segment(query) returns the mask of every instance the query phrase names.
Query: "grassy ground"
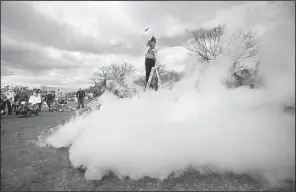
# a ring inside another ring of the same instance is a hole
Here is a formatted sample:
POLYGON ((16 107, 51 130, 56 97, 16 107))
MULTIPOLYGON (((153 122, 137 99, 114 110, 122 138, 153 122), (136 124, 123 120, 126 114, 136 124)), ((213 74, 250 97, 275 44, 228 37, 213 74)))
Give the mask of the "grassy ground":
POLYGON ((245 174, 242 175, 209 173, 203 174, 195 170, 189 170, 183 175, 176 178, 171 177, 162 181, 151 178, 146 178, 136 181, 129 179, 120 180, 114 175, 105 176, 101 181, 89 181, 85 179, 82 171, 72 168, 68 158, 68 149, 63 149, 43 148, 37 147, 34 143, 39 135, 43 132, 63 122, 75 113, 71 112, 49 112, 43 111, 40 116, 20 119, 15 116, 9 117, 4 117, 1 121, 1 191, 45 190, 49 191, 56 190, 65 190, 69 191, 74 190, 118 190, 138 190, 191 190, 196 191, 201 190, 242 190, 246 191, 255 190, 286 190, 293 191, 294 183, 289 184, 284 187, 271 188, 262 182, 256 180, 245 174))

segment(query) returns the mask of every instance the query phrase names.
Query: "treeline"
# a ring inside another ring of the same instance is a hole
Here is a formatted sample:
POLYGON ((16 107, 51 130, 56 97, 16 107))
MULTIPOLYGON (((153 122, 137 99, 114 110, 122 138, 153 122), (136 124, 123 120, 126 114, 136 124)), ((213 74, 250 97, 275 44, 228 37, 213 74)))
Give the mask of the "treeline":
MULTIPOLYGON (((123 98, 131 96, 139 90, 136 88, 144 89, 145 84, 145 75, 135 75, 135 69, 134 65, 126 63, 121 64, 113 64, 109 66, 103 66, 99 68, 97 72, 94 72, 91 79, 94 85, 85 90, 85 91, 89 92, 93 92, 99 96, 106 91, 113 93, 119 97, 123 98)), ((162 85, 171 88, 174 83, 179 81, 183 78, 183 73, 177 72, 173 70, 167 70, 164 64, 159 64, 159 74, 161 79, 162 85)))
POLYGON ((226 25, 220 25, 208 29, 202 28, 195 30, 190 31, 192 38, 186 43, 185 47, 196 55, 200 62, 206 64, 211 62, 217 59, 217 57, 223 54, 229 58, 231 62, 230 64, 229 73, 228 79, 225 79, 225 85, 230 88, 234 88, 242 86, 249 86, 253 88, 260 86, 261 80, 259 73, 259 67, 260 63, 258 55, 259 55, 259 47, 258 42, 256 36, 254 32, 250 31, 235 33, 231 34, 231 32, 227 30, 226 25))

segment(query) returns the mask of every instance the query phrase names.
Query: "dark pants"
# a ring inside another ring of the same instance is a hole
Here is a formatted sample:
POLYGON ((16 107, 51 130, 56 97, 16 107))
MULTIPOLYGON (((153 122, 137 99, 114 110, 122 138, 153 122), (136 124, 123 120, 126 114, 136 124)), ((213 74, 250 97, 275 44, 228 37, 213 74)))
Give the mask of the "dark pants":
POLYGON ((1 110, 5 111, 6 105, 6 101, 2 101, 1 103, 0 110, 3 111, 1 110))
MULTIPOLYGON (((155 60, 153 59, 146 58, 145 60, 146 76, 146 85, 147 85, 149 78, 152 68, 153 67, 155 66, 155 60)), ((153 88, 156 92, 158 89, 158 83, 157 85, 158 79, 155 79, 153 78, 150 83, 151 83, 149 88, 153 88)))
POLYGON ((52 102, 51 100, 45 102, 47 103, 49 110, 50 108, 50 106, 52 102))
POLYGON ((80 105, 81 103, 83 110, 84 108, 84 99, 78 99, 78 109, 80 109, 80 105))
POLYGON ((151 72, 152 67, 156 66, 155 65, 155 60, 153 59, 146 58, 145 61, 146 76, 146 84, 148 82, 149 76, 151 72))
POLYGON ((16 112, 17 106, 18 105, 13 104, 12 107, 12 111, 15 112, 16 112))
POLYGON ((12 115, 12 105, 10 101, 8 100, 6 100, 6 104, 8 109, 8 115, 12 115))

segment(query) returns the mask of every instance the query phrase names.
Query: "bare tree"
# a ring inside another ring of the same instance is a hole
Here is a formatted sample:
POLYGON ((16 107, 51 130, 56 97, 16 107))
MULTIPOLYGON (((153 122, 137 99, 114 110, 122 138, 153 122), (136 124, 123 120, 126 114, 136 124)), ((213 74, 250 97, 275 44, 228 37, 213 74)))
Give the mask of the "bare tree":
POLYGON ((219 45, 221 38, 224 33, 225 29, 225 25, 220 25, 211 29, 205 29, 201 28, 197 30, 194 30, 191 32, 193 36, 193 40, 186 44, 186 48, 196 54, 202 62, 209 62, 210 60, 214 60, 222 51, 222 47, 223 46, 219 45))
POLYGON ((134 66, 130 64, 126 63, 119 65, 115 64, 109 65, 111 66, 106 66, 99 68, 99 71, 94 73, 91 79, 95 85, 96 92, 100 92, 100 96, 105 90, 115 93, 120 92, 127 92, 129 91, 124 89, 128 89, 125 79, 128 75, 131 75, 134 71, 134 66))
POLYGON ((121 85, 124 83, 124 80, 126 76, 131 75, 134 71, 135 69, 133 65, 132 64, 124 63, 125 64, 118 65, 114 64, 110 66, 110 78, 117 83, 121 85))
POLYGON ((162 83, 173 82, 171 83, 177 82, 181 80, 183 76, 183 73, 180 73, 172 70, 168 70, 168 71, 165 72, 167 73, 162 74, 161 79, 162 83))
MULTIPOLYGON (((160 73, 161 83, 164 84, 168 83, 172 83, 172 84, 181 80, 183 76, 183 74, 182 72, 178 72, 171 70, 166 70, 164 65, 162 65, 162 69, 160 73)), ((145 75, 142 75, 135 79, 134 83, 142 87, 145 87, 146 83, 146 79, 145 75)))
POLYGON ((99 68, 99 71, 94 73, 91 79, 95 85, 95 87, 101 86, 106 87, 107 80, 110 80, 110 67, 103 66, 99 68))
POLYGON ((134 80, 134 82, 137 86, 138 85, 142 87, 145 87, 146 83, 146 79, 145 75, 142 75, 140 76, 134 80))
POLYGON ((258 76, 259 66, 260 62, 258 61, 259 47, 255 35, 252 31, 249 31, 245 33, 242 32, 237 34, 234 34, 226 47, 226 51, 229 53, 232 60, 232 65, 229 72, 230 76, 233 80, 232 83, 232 87, 237 87, 246 85, 253 86, 259 83, 260 79, 258 76))
POLYGON ((240 33, 232 38, 228 46, 226 47, 230 47, 228 51, 231 51, 232 53, 233 64, 232 67, 233 70, 237 68, 237 67, 241 67, 243 66, 238 66, 242 63, 247 60, 257 59, 258 54, 259 52, 259 48, 258 43, 256 39, 255 34, 251 31, 249 31, 245 33, 240 33))
POLYGON ((166 68, 165 64, 161 63, 159 63, 157 64, 158 68, 158 71, 160 76, 165 73, 166 73, 166 68))
POLYGON ((119 65, 113 64, 109 66, 104 66, 99 68, 99 71, 94 73, 91 79, 93 82, 93 83, 98 85, 99 84, 106 85, 107 81, 110 80, 115 81, 118 83, 122 82, 125 76, 131 74, 134 70, 134 66, 130 64, 125 63, 121 65, 119 65))
POLYGON ((230 87, 237 87, 245 85, 251 85, 252 87, 259 83, 258 72, 260 63, 258 59, 259 47, 256 38, 255 34, 251 31, 243 32, 232 35, 227 44, 222 45, 221 38, 225 32, 225 25, 220 25, 211 29, 205 29, 201 28, 197 30, 192 30, 193 40, 186 45, 186 48, 196 54, 200 60, 200 61, 208 63, 210 61, 216 59, 217 56, 223 52, 230 56, 231 61, 232 61, 230 70, 229 71, 229 79, 226 84, 230 87))

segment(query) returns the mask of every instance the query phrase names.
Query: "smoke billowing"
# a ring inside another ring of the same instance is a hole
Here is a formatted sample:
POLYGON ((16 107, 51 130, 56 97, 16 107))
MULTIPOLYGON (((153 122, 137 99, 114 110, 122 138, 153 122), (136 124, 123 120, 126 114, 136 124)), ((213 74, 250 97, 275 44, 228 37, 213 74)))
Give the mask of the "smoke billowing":
POLYGON ((117 99, 112 95, 105 94, 100 98, 101 110, 73 119, 55 131, 46 139, 46 143, 56 148, 70 146, 69 152, 71 162, 74 167, 82 167, 86 168, 85 176, 89 179, 100 179, 110 170, 120 177, 128 176, 136 179, 145 176, 164 178, 174 171, 181 171, 189 165, 197 168, 206 165, 215 167, 222 171, 231 171, 238 173, 257 171, 274 178, 295 178, 295 116, 283 111, 284 105, 295 105, 295 33, 294 26, 295 19, 288 16, 285 11, 279 11, 273 16, 274 20, 260 39, 260 49, 261 73, 264 77, 264 87, 257 89, 250 89, 245 87, 229 90, 220 82, 227 74, 227 56, 223 56, 204 70, 197 70, 195 75, 185 78, 175 86, 172 91, 166 90, 155 92, 141 93, 139 97, 135 97, 131 99, 117 99), (195 87, 198 79, 198 89, 195 87))

